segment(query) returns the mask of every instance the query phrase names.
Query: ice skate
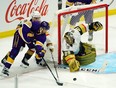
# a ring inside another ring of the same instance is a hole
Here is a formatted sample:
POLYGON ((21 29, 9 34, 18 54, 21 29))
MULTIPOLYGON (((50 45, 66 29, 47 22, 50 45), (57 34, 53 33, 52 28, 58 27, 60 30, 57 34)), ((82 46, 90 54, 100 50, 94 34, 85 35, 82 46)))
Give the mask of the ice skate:
POLYGON ((6 77, 9 76, 9 69, 5 67, 4 67, 2 71, 1 72, 0 76, 6 77))
POLYGON ((29 64, 27 59, 25 57, 22 61, 22 64, 20 66, 24 68, 30 67, 29 66, 29 64))
POLYGON ((89 32, 88 41, 92 41, 93 39, 93 32, 89 32))
POLYGON ((43 59, 38 60, 37 58, 36 60, 36 64, 41 66, 44 67, 46 66, 45 61, 44 63, 43 59))

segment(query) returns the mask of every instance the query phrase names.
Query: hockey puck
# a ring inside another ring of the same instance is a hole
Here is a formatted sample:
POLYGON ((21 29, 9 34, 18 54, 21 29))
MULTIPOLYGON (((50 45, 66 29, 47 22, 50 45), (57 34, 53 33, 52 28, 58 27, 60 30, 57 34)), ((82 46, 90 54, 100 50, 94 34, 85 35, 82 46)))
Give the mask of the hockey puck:
POLYGON ((74 78, 73 77, 73 81, 76 81, 78 79, 74 78))

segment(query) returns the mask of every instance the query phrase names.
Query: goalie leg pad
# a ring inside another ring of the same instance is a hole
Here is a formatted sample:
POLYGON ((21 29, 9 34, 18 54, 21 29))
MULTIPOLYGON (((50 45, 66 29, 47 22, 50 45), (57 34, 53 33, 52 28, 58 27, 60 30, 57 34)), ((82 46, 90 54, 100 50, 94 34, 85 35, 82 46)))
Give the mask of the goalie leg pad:
POLYGON ((91 44, 83 43, 82 44, 82 45, 84 49, 82 50, 84 50, 83 53, 84 51, 83 55, 79 54, 76 55, 76 59, 80 62, 81 65, 87 65, 94 62, 96 58, 96 49, 92 47, 92 45, 91 44))
POLYGON ((95 52, 91 52, 90 54, 82 56, 78 56, 77 54, 76 58, 80 63, 80 65, 87 65, 92 63, 95 62, 96 58, 96 53, 95 52))
POLYGON ((72 51, 63 51, 63 64, 68 65, 65 59, 68 55, 73 54, 75 53, 72 51))

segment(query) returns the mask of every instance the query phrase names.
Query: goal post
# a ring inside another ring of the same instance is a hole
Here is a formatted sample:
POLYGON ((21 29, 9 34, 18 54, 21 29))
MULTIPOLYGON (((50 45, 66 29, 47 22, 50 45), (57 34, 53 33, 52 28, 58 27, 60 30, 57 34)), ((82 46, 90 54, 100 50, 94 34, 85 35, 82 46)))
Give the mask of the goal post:
POLYGON ((57 16, 57 20, 58 32, 58 64, 61 64, 61 60, 62 56, 61 53, 62 53, 61 49, 62 45, 61 47, 62 39, 62 26, 61 28, 62 24, 62 21, 61 23, 62 17, 62 16, 70 14, 77 13, 82 11, 91 10, 92 9, 97 10, 101 8, 102 8, 106 9, 104 11, 105 17, 104 15, 105 19, 105 26, 104 24, 105 28, 105 46, 104 44, 105 48, 105 53, 109 52, 108 51, 108 5, 106 4, 101 4, 103 3, 99 4, 89 5, 79 6, 75 6, 63 9, 59 10, 56 12, 57 16))

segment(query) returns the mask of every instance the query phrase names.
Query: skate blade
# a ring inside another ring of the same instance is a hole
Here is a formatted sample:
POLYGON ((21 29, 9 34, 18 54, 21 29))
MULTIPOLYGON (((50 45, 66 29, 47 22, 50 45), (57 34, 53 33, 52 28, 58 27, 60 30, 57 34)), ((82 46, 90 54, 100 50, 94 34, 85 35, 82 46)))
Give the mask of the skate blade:
POLYGON ((0 79, 3 79, 9 77, 8 75, 1 73, 0 74, 0 79))
POLYGON ((19 66, 23 68, 27 68, 30 67, 22 63, 22 64, 19 66))

